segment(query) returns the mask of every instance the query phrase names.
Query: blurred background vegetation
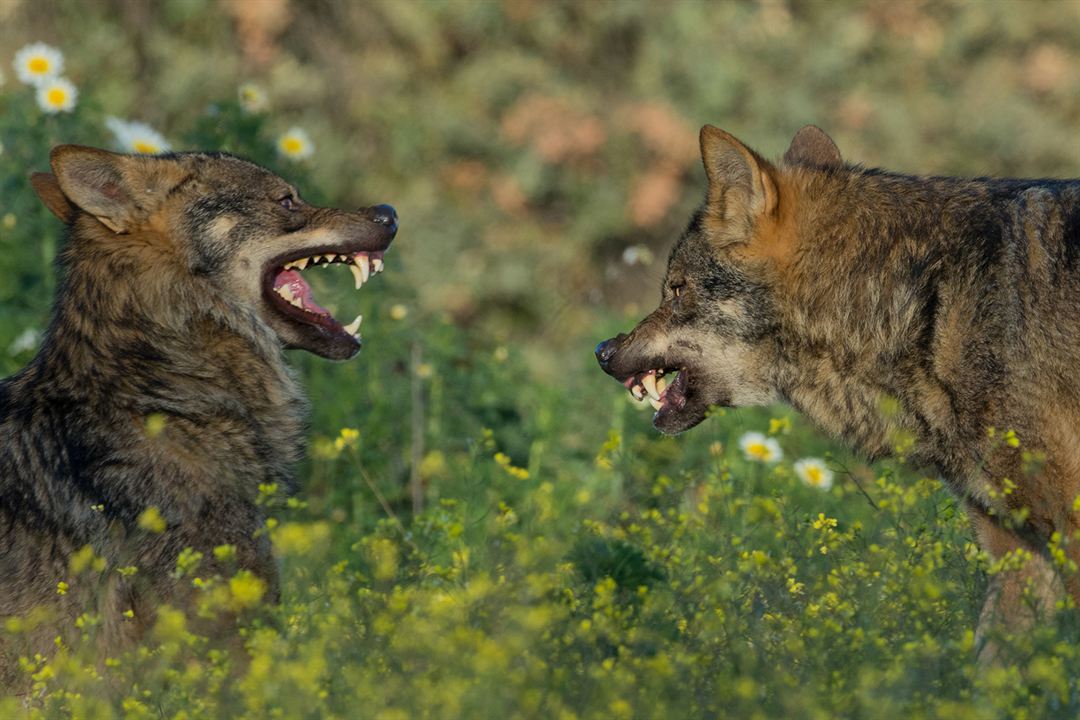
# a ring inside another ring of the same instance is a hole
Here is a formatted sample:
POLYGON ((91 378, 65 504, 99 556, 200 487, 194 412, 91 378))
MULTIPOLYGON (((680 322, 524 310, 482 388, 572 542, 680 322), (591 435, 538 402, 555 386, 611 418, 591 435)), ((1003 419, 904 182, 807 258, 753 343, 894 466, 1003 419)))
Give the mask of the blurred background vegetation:
MULTIPOLYGON (((721 126, 771 158, 779 156, 798 127, 811 122, 830 132, 847 160, 916 174, 1080 176, 1080 0, 691 1, 391 0, 0 0, 0 372, 9 375, 31 359, 48 316, 61 228, 30 192, 27 174, 47 167, 49 146, 65 141, 120 148, 104 122, 109 115, 149 123, 176 149, 224 149, 247 155, 296 181, 309 199, 347 207, 389 201, 402 217, 385 273, 356 297, 347 278, 320 278, 317 297, 364 310, 365 351, 340 366, 295 354, 314 404, 312 453, 302 470, 304 490, 282 515, 329 546, 306 558, 303 542, 284 543, 287 645, 263 644, 257 652, 310 669, 271 687, 256 677, 251 690, 172 682, 167 652, 150 687, 159 712, 215 712, 238 707, 258 718, 275 691, 286 716, 351 715, 334 698, 361 696, 379 717, 665 717, 733 712, 764 717, 1015 717, 1063 717, 1080 709, 1077 650, 1062 646, 1055 631, 1025 639, 1019 669, 985 677, 971 665, 971 636, 989 563, 979 555, 950 497, 916 467, 861 464, 784 409, 727 412, 681 438, 660 438, 621 388, 596 370, 591 350, 598 340, 629 327, 656 303, 666 251, 705 192, 696 132, 705 122, 721 126), (59 48, 80 98, 73 113, 43 114, 9 62, 18 49, 39 40, 59 48), (744 457, 736 441, 745 430, 770 431, 788 455, 767 467, 744 457), (829 492, 799 484, 788 460, 825 456, 838 475, 829 492), (294 126, 307 130, 315 152, 303 161, 275 153, 275 139, 294 126), (262 89, 267 108, 252 113, 237 94, 244 82, 262 89), (463 616, 445 612, 447 591, 470 608, 463 616), (819 513, 840 519, 835 535, 819 513), (338 431, 359 427, 359 443, 338 431)), ((139 699, 92 707, 137 717, 139 699)), ((57 669, 69 688, 87 689, 57 669)))
MULTIPOLYGON (((658 264, 624 264, 625 249, 644 245, 659 259, 704 193, 695 133, 706 122, 723 127, 768 156, 778 156, 799 126, 814 122, 832 134, 847 159, 914 173, 1076 176, 1080 163, 1080 3, 1070 0, 764 2, 464 0, 438 2, 318 0, 136 0, 86 3, 78 0, 0 0, 0 58, 33 40, 48 41, 67 53, 70 79, 106 114, 138 118, 163 132, 176 146, 212 103, 234 96, 240 81, 255 80, 268 91, 273 125, 306 127, 317 145, 309 175, 326 200, 339 203, 393 202, 403 215, 399 257, 424 312, 447 313, 471 334, 528 342, 530 361, 553 377, 590 360, 580 337, 593 331, 599 313, 637 314, 656 299, 658 264)), ((45 156, 24 160, 43 168, 45 156)))

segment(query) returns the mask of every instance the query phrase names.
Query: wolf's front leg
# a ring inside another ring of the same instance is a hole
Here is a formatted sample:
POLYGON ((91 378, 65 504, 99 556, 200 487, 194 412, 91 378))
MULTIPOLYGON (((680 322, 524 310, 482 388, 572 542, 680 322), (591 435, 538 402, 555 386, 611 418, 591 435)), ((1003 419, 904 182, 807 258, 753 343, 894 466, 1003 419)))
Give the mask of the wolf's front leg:
POLYGON ((1065 597, 1066 587, 1042 548, 1036 548, 983 510, 969 504, 967 510, 980 546, 996 560, 1000 560, 1011 552, 1016 559, 1015 565, 991 575, 987 594, 979 619, 975 635, 975 648, 980 664, 993 664, 998 661, 1001 650, 1000 641, 1003 636, 1018 636, 1028 631, 1038 623, 1052 621, 1057 602, 1065 597))

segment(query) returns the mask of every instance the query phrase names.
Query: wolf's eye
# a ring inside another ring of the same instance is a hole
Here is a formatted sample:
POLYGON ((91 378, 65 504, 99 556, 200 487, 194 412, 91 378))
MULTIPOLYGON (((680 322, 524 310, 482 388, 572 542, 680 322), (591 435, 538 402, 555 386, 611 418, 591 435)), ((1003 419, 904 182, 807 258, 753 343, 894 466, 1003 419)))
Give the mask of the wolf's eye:
POLYGON ((298 209, 298 204, 292 197, 287 195, 279 199, 278 202, 281 206, 288 210, 293 211, 298 209))

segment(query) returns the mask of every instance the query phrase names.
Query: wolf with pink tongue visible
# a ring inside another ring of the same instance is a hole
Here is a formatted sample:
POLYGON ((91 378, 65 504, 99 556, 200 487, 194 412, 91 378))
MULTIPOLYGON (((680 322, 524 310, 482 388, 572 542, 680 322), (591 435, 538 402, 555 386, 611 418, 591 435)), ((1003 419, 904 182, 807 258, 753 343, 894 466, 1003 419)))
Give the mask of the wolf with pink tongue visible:
POLYGON ((191 581, 176 574, 177 556, 187 548, 202 555, 201 578, 247 570, 270 601, 277 597, 277 574, 258 497, 260 486, 293 487, 292 465, 302 454, 308 404, 282 353, 288 347, 304 349, 328 359, 345 360, 360 351, 359 318, 345 325, 316 302, 302 272, 312 265, 346 264, 354 274, 357 289, 383 268, 383 257, 397 231, 397 215, 388 204, 351 211, 311 206, 288 182, 258 165, 221 153, 179 153, 156 157, 120 155, 86 147, 60 146, 51 155, 52 173, 36 173, 31 181, 42 201, 67 227, 67 242, 58 262, 61 278, 52 317, 38 354, 22 371, 0 383, 0 618, 33 616, 38 630, 23 636, 23 647, 0 646, 0 688, 13 681, 13 658, 45 651, 87 610, 100 617, 102 650, 108 653, 143 636, 161 602, 183 607, 193 591, 191 581), (79 571, 72 558, 89 552, 101 560, 79 571), (224 544, 235 548, 228 566, 213 551, 224 544))

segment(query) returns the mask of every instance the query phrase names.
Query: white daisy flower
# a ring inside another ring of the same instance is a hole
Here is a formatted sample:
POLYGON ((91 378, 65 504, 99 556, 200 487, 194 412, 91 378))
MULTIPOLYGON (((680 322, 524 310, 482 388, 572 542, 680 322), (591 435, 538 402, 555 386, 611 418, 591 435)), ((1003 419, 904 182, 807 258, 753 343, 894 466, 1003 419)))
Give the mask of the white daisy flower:
POLYGON ((776 463, 783 457, 783 452, 775 438, 768 437, 758 432, 747 432, 739 439, 739 446, 747 460, 768 463, 776 463))
POLYGON ((133 121, 125 121, 115 117, 107 117, 105 121, 106 126, 114 135, 119 148, 125 152, 144 154, 158 154, 167 152, 172 148, 161 134, 145 123, 133 121))
POLYGON ((821 458, 802 458, 794 464, 794 471, 798 478, 808 486, 824 490, 831 489, 834 474, 821 458))
POLYGON ((633 245, 624 249, 622 256, 622 261, 627 265, 631 266, 639 264, 644 265, 650 265, 654 259, 652 253, 645 245, 633 245))
POLYGON ((261 87, 253 83, 248 82, 240 85, 238 89, 239 102, 243 110, 253 114, 265 111, 268 107, 269 103, 267 94, 261 87))
POLYGON ((314 152, 314 146, 307 132, 299 127, 293 127, 277 139, 277 149, 282 156, 295 160, 303 160, 311 157, 314 152))
POLYGON ((56 77, 47 80, 38 86, 36 94, 37 102, 42 111, 48 114, 56 114, 60 112, 70 112, 74 109, 78 96, 77 88, 66 78, 56 77))
POLYGON ((38 42, 25 46, 16 53, 14 59, 14 69, 19 80, 26 84, 38 86, 58 76, 63 71, 64 59, 62 53, 55 48, 43 43, 38 42))

